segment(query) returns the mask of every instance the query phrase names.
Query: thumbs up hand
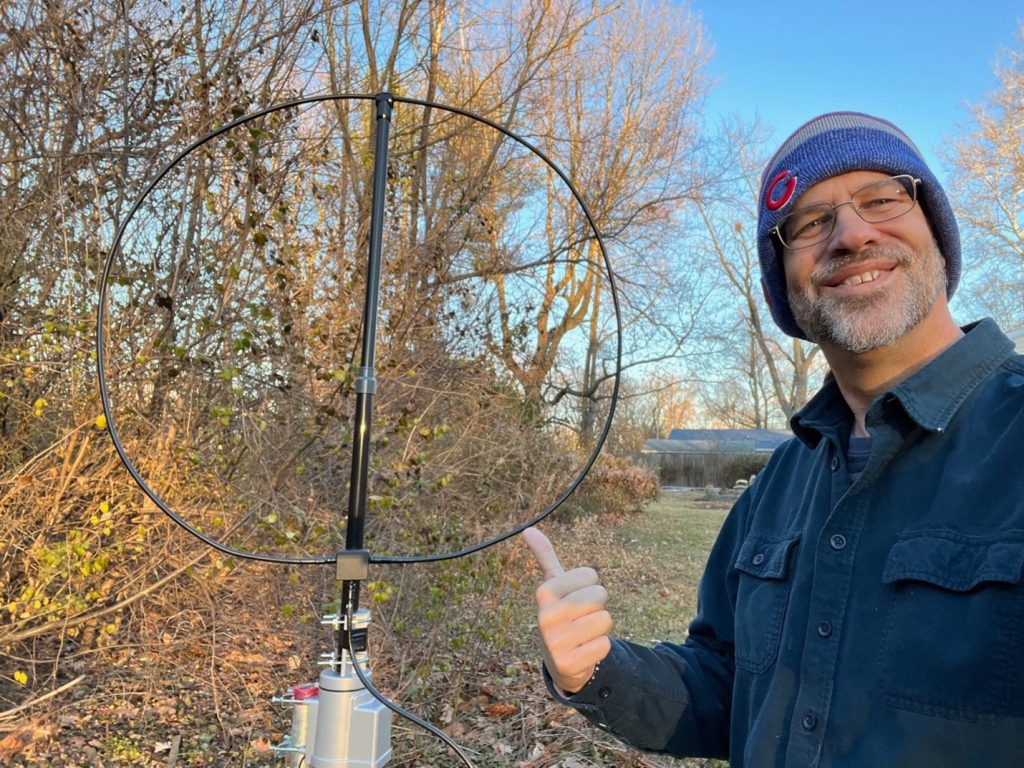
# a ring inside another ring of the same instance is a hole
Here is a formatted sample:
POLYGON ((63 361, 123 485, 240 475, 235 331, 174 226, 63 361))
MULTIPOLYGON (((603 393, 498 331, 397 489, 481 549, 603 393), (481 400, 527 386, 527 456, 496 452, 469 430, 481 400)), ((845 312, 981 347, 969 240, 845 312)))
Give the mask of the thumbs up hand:
POLYGON ((609 635, 613 621, 605 607, 608 595, 593 568, 578 568, 565 572, 550 542, 545 535, 535 528, 527 528, 521 535, 543 571, 545 581, 537 588, 538 624, 544 648, 545 664, 557 688, 568 694, 576 693, 589 681, 598 663, 611 651, 609 635))

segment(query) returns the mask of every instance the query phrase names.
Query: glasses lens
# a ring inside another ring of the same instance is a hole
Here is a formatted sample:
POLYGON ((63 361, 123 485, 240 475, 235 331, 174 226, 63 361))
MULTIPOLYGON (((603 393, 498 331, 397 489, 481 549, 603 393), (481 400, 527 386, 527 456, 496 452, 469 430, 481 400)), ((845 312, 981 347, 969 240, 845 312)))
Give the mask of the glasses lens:
POLYGON ((909 212, 914 206, 916 198, 916 188, 912 178, 908 176, 898 176, 870 184, 856 192, 851 199, 857 211, 864 220, 870 222, 880 222, 899 217, 909 212))
POLYGON ((833 207, 826 203, 806 207, 793 212, 782 219, 778 226, 778 231, 785 247, 796 248, 809 246, 826 239, 831 232, 835 215, 833 207))

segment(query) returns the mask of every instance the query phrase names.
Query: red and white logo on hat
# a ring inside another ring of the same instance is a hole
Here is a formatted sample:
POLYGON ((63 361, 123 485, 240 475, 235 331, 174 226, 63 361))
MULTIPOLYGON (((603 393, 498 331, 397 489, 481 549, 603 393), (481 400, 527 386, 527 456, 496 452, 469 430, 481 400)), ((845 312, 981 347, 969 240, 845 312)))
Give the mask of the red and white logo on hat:
POLYGON ((797 181, 797 177, 793 175, 787 170, 781 170, 769 183, 766 191, 765 200, 766 207, 771 211, 775 211, 780 209, 790 202, 795 192, 797 181), (784 189, 778 197, 776 197, 776 189, 783 181, 787 182, 784 189))

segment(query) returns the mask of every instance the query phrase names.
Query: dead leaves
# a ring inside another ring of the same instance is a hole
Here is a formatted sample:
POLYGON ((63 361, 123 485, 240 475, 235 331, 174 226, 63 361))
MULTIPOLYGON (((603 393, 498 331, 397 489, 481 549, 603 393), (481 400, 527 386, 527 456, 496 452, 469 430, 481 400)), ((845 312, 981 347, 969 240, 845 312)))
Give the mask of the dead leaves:
POLYGON ((6 735, 0 739, 0 765, 8 765, 15 757, 32 759, 36 756, 39 748, 47 742, 53 733, 52 728, 38 724, 30 724, 6 735))
POLYGON ((249 741, 249 746, 257 753, 261 755, 266 755, 270 753, 271 749, 271 743, 265 738, 260 737, 249 741))
POLYGON ((0 740, 0 763, 7 764, 11 758, 21 753, 26 743, 21 733, 11 733, 0 740))
POLYGON ((490 687, 481 687, 478 695, 470 699, 457 702, 455 708, 449 708, 445 713, 445 722, 452 722, 455 713, 468 713, 476 710, 482 712, 490 719, 503 719, 520 712, 520 705, 512 702, 496 700, 497 696, 490 687))

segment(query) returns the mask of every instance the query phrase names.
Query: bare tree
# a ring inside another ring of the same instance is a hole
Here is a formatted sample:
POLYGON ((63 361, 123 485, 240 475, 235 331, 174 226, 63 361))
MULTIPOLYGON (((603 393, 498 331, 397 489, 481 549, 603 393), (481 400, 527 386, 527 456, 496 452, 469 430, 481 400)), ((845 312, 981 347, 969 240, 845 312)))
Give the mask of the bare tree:
MULTIPOLYGON (((525 117, 541 146, 565 168, 588 202, 598 230, 602 231, 621 290, 625 368, 640 367, 678 357, 695 324, 691 311, 699 290, 699 271, 686 268, 687 254, 674 250, 678 211, 703 180, 695 155, 699 152, 697 110, 707 86, 702 70, 708 55, 699 24, 684 10, 623 7, 601 16, 568 44, 570 59, 529 93, 530 113, 525 117)), ((548 173, 546 207, 552 212, 545 224, 549 261, 540 280, 546 287, 529 320, 527 364, 517 374, 529 388, 554 399, 570 393, 582 399, 576 428, 583 445, 593 440, 598 402, 607 397, 614 340, 610 295, 598 243, 566 190, 548 173), (580 369, 569 371, 558 359, 568 333, 586 350, 580 369)), ((509 358, 521 328, 505 311, 495 345, 509 358)))
POLYGON ((1017 47, 1002 54, 994 69, 1000 85, 972 110, 973 123, 948 156, 953 164, 951 190, 959 222, 963 229, 964 256, 968 266, 964 273, 973 301, 1011 327, 1024 323, 1024 196, 1021 192, 1024 187, 1024 30, 1024 25, 1018 29, 1017 47))
MULTIPOLYGON (((732 168, 732 174, 724 174, 715 194, 699 198, 695 203, 696 212, 704 226, 702 238, 708 253, 723 279, 724 294, 720 306, 719 320, 711 340, 721 353, 721 370, 730 381, 724 385, 718 384, 717 392, 728 394, 719 407, 712 406, 718 417, 736 426, 768 426, 776 410, 787 421, 809 398, 809 382, 815 369, 818 347, 809 343, 783 336, 774 325, 764 303, 756 243, 756 231, 759 170, 763 164, 757 152, 760 145, 757 126, 740 126, 725 127, 722 137, 728 148, 724 163, 732 168), (744 382, 747 408, 738 408, 737 380, 744 382)), ((706 398, 713 404, 716 395, 710 394, 706 398)))
POLYGON ((667 367, 647 372, 641 377, 628 376, 624 378, 614 426, 607 445, 614 455, 626 455, 639 452, 648 438, 665 439, 673 428, 679 428, 691 423, 697 414, 696 392, 693 386, 681 380, 678 373, 667 367))
MULTIPOLYGON (((706 420, 715 425, 727 428, 769 429, 781 421, 778 405, 773 395, 770 368, 764 364, 764 359, 754 333, 740 329, 731 329, 717 338, 722 353, 722 369, 718 372, 721 377, 704 383, 701 401, 706 420)), ((739 319, 738 324, 746 323, 745 319, 739 319)))

